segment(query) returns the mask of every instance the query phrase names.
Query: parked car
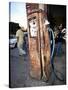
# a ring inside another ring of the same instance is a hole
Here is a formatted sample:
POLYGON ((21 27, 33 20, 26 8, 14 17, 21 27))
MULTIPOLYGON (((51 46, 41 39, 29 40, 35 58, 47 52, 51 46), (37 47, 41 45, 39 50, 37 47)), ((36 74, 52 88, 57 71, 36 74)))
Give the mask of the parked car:
POLYGON ((17 45, 17 39, 15 35, 10 35, 9 38, 9 47, 11 48, 15 48, 17 45))

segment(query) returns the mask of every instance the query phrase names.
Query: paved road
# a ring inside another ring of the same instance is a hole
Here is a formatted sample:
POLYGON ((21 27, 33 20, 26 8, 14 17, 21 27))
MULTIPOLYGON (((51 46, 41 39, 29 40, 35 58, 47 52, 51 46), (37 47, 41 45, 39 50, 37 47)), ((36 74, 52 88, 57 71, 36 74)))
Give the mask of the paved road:
POLYGON ((63 45, 63 52, 61 56, 59 57, 58 58, 55 54, 54 59, 54 64, 55 68, 57 71, 56 72, 57 74, 61 79, 64 78, 64 81, 59 81, 61 80, 57 79, 58 78, 54 76, 54 73, 52 73, 50 78, 48 82, 46 82, 42 80, 38 80, 32 79, 29 75, 29 64, 30 66, 29 61, 28 52, 27 55, 23 56, 19 56, 18 53, 18 49, 17 48, 11 49, 10 50, 10 81, 11 85, 9 85, 13 88, 18 87, 27 87, 40 86, 55 85, 62 85, 66 83, 66 66, 65 51, 65 45, 63 45), (60 72, 57 72, 58 71, 60 72))

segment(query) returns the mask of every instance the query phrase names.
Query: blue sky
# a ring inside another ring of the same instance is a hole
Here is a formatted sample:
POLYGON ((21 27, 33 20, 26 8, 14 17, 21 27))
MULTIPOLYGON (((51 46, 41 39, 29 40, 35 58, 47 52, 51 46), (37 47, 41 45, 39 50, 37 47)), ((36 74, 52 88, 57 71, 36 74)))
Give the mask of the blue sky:
POLYGON ((22 26, 25 26, 23 27, 27 28, 27 21, 26 8, 26 4, 22 2, 11 2, 10 9, 10 21, 18 23, 22 26))

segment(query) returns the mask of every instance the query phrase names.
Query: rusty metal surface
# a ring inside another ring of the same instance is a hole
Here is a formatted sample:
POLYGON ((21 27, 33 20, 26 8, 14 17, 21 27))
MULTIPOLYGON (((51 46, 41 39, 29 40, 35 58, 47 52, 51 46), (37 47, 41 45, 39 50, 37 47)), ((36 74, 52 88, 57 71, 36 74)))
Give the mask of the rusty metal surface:
POLYGON ((40 40, 41 44, 41 57, 42 63, 42 67, 41 67, 43 71, 43 75, 42 78, 45 77, 48 81, 50 74, 51 69, 50 58, 50 44, 49 35, 47 30, 46 27, 42 26, 44 25, 43 21, 44 17, 44 14, 43 13, 39 13, 39 17, 40 27, 40 32, 41 42, 40 40))
POLYGON ((29 43, 30 46, 29 50, 30 56, 30 75, 35 78, 38 79, 42 78, 41 77, 41 70, 40 61, 40 57, 38 53, 37 47, 37 43, 38 44, 36 40, 38 39, 33 40, 35 39, 31 38, 30 41, 30 45, 29 43))
POLYGON ((30 13, 29 15, 27 12, 28 16, 27 14, 28 22, 28 30, 29 36, 28 34, 29 48, 30 62, 30 76, 37 79, 40 79, 44 77, 48 80, 50 75, 51 68, 50 59, 50 42, 48 32, 46 29, 46 27, 44 27, 44 15, 45 15, 43 11, 41 10, 39 10, 39 12, 30 13), (37 25, 38 29, 37 33, 37 37, 34 38, 30 36, 30 31, 29 22, 31 19, 31 18, 35 17, 36 17, 37 21, 37 25))

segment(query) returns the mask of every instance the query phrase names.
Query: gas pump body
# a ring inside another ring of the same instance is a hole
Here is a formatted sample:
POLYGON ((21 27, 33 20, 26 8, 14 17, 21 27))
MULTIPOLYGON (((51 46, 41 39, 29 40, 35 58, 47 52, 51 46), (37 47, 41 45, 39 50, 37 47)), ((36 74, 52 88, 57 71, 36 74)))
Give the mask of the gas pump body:
POLYGON ((43 78, 43 77, 47 79, 45 80, 48 80, 50 75, 50 70, 51 72, 50 68, 51 70, 50 57, 50 41, 49 37, 48 32, 45 25, 44 26, 44 22, 45 16, 44 11, 40 10, 33 12, 28 15, 28 34, 29 48, 30 63, 30 76, 34 78, 39 79, 43 78))
POLYGON ((29 48, 30 64, 30 76, 34 78, 39 79, 41 78, 41 71, 40 58, 40 50, 39 52, 40 49, 39 42, 38 38, 39 40, 39 34, 38 36, 39 32, 39 27, 37 27, 38 25, 38 13, 37 12, 30 14, 28 17, 28 31, 29 35, 28 33, 29 48), (32 26, 31 27, 31 25, 32 25, 32 26))

